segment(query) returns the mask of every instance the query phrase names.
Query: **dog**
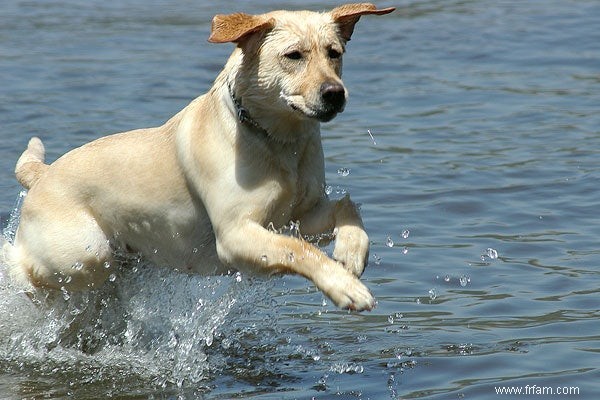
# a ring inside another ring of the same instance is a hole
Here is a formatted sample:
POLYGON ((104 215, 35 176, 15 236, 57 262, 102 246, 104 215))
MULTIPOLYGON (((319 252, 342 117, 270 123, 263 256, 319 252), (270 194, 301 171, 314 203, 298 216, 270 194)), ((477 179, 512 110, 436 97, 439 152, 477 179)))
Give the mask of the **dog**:
POLYGON ((116 251, 136 253, 155 265, 166 265, 189 273, 220 274, 238 270, 261 274, 298 274, 310 280, 340 308, 360 311, 372 309, 376 303, 370 291, 359 279, 368 261, 369 241, 357 207, 347 196, 335 202, 325 195, 324 158, 320 135, 320 123, 329 121, 344 109, 348 93, 341 79, 342 58, 357 21, 363 16, 390 14, 395 8, 378 9, 369 3, 343 5, 327 12, 295 11, 275 11, 256 16, 242 13, 214 16, 209 43, 235 43, 235 49, 209 91, 192 102, 161 126, 105 136, 68 152, 51 164, 44 163, 44 146, 38 138, 32 138, 15 166, 16 179, 29 191, 23 203, 14 243, 4 245, 11 277, 33 288, 76 290, 99 288, 114 269, 116 251), (331 231, 335 241, 332 259, 305 237, 331 231), (286 235, 269 227, 284 227, 292 221, 304 236, 286 235))

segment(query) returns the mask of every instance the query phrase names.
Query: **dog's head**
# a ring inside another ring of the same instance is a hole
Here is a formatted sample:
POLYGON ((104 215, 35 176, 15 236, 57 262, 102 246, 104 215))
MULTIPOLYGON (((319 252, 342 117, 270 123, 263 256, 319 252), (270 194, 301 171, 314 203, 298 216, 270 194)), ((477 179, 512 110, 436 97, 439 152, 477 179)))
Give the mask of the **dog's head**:
POLYGON ((378 9, 370 3, 343 5, 325 13, 302 11, 276 11, 261 15, 235 14, 215 16, 209 41, 215 43, 233 42, 237 44, 242 56, 234 78, 237 92, 242 99, 243 105, 250 113, 275 116, 284 112, 288 119, 292 116, 302 119, 329 121, 344 109, 348 93, 341 79, 342 57, 345 51, 346 42, 350 40, 355 24, 361 16, 369 14, 380 15, 392 12, 394 8, 378 9))

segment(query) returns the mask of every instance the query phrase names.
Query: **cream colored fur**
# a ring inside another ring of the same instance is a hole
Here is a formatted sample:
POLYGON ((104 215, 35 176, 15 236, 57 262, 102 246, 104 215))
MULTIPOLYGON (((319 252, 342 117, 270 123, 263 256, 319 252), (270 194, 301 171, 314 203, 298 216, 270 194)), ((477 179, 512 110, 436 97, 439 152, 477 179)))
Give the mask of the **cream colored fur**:
POLYGON ((372 310, 376 301, 359 279, 367 262, 369 241, 356 207, 348 198, 331 202, 324 193, 324 160, 319 125, 342 111, 347 93, 341 81, 341 56, 360 15, 390 13, 393 9, 378 10, 370 4, 345 5, 326 13, 277 11, 262 15, 233 14, 215 16, 210 42, 236 42, 236 48, 209 92, 200 96, 160 127, 136 130, 101 138, 69 152, 50 165, 45 164, 42 141, 34 137, 16 165, 16 177, 29 190, 21 211, 21 218, 14 245, 6 248, 12 276, 38 287, 72 290, 100 287, 111 272, 115 250, 139 252, 150 262, 200 274, 222 273, 234 269, 270 274, 289 273, 307 277, 339 307, 357 310, 372 310), (274 233, 268 226, 282 227, 292 221, 299 221, 303 236, 334 230, 335 236, 333 259, 312 244, 300 238, 274 233), (245 123, 237 118, 240 105, 249 113, 253 123, 245 123))

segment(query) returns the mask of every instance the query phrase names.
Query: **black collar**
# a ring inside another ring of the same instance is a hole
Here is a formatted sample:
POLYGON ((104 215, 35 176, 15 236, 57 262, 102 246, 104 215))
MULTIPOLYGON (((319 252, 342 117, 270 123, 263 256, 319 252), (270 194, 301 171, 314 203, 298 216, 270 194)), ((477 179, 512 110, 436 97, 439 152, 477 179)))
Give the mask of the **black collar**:
POLYGON ((260 125, 256 120, 251 117, 249 111, 241 105, 240 100, 236 97, 230 82, 228 86, 230 96, 234 105, 238 121, 243 124, 267 136, 270 136, 267 130, 260 125))

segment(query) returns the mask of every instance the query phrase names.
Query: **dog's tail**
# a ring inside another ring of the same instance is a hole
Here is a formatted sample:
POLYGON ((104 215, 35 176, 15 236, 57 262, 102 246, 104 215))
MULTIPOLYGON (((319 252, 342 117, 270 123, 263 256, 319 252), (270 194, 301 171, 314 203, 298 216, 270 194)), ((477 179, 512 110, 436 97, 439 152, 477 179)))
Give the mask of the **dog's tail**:
POLYGON ((34 185, 48 168, 49 166, 44 163, 45 153, 45 149, 41 140, 34 136, 29 142, 26 150, 22 154, 18 160, 15 169, 16 178, 24 188, 29 189, 34 185))

